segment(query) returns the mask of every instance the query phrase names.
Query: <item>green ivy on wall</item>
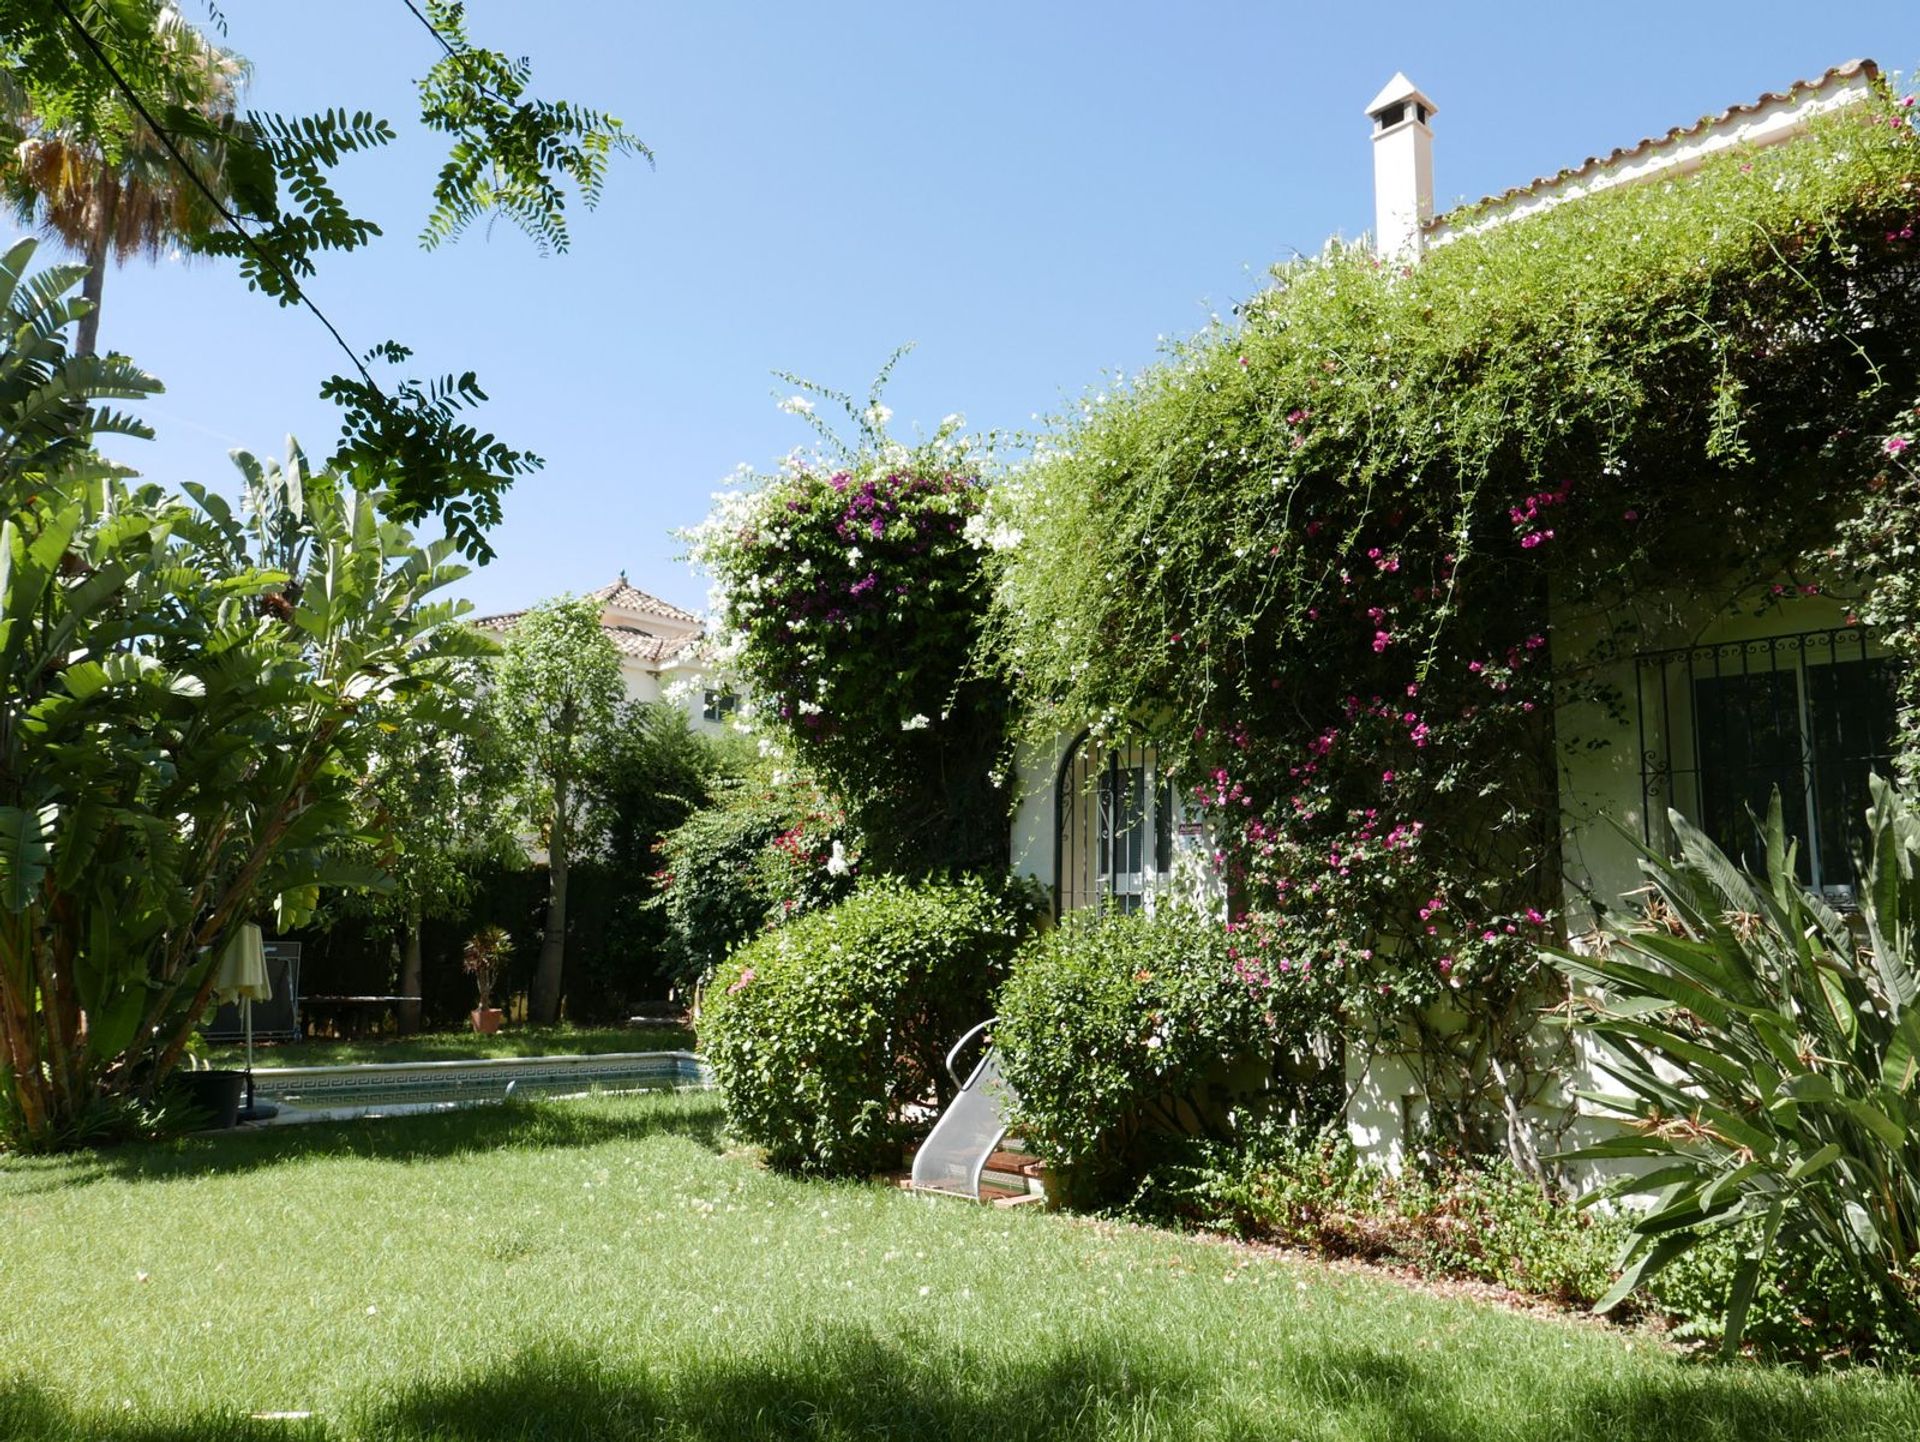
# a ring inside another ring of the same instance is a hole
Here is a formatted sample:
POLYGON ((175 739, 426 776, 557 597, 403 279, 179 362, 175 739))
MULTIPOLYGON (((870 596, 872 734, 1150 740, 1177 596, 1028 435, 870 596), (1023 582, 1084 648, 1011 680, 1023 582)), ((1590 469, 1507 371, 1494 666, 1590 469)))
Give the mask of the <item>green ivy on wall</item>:
MULTIPOLYGON (((1549 986, 1536 959, 1561 897, 1554 706, 1584 685, 1582 658, 1556 648, 1553 621, 1567 606, 1705 578, 1735 583, 1842 574, 1882 598, 1910 592, 1880 534, 1913 532, 1912 483, 1886 480, 1886 444, 1919 377, 1913 340, 1920 315, 1920 151, 1908 104, 1884 89, 1780 146, 1725 151, 1692 173, 1600 194, 1442 245, 1411 269, 1342 245, 1276 269, 1271 287, 1137 377, 1086 400, 988 504, 998 598, 991 647, 1020 688, 1026 724, 1038 734, 1151 723, 1219 837, 1235 895, 1235 946, 1245 965, 1317 992, 1347 1033, 1410 1051, 1449 1141, 1489 1146, 1485 1118, 1513 1117, 1541 1086, 1525 1052, 1549 986)), ((1910 624, 1884 638, 1912 653, 1919 630, 1910 624)))

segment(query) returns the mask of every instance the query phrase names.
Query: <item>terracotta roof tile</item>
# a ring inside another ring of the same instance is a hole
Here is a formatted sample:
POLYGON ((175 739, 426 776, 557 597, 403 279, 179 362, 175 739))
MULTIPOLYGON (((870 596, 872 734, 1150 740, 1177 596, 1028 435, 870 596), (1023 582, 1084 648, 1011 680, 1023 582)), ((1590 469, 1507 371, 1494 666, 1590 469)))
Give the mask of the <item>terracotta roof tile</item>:
POLYGON ((1663 136, 1645 138, 1633 146, 1618 148, 1605 157, 1590 157, 1574 166, 1435 216, 1422 225, 1426 231, 1442 230, 1460 222, 1484 219, 1478 212, 1600 174, 1623 163, 1672 146, 1744 116, 1754 115, 1770 106, 1789 103, 1861 76, 1870 82, 1879 78, 1879 66, 1870 59, 1856 59, 1831 68, 1815 79, 1796 81, 1784 91, 1765 93, 1752 102, 1737 104, 1685 127, 1676 127, 1663 136))
MULTIPOLYGON (((691 633, 661 635, 637 626, 602 620, 602 628, 622 655, 650 662, 665 662, 680 656, 703 639, 699 617, 629 585, 623 576, 608 585, 586 594, 585 599, 597 600, 612 609, 645 615, 651 614, 679 625, 672 628, 678 633, 683 625, 695 628, 691 633)), ((527 611, 523 609, 477 618, 472 624, 481 629, 496 632, 508 632, 527 611)))
POLYGON ((696 626, 700 624, 700 618, 696 614, 682 609, 631 586, 623 574, 613 582, 587 594, 589 598, 602 601, 618 609, 654 615, 696 626))
POLYGON ((674 637, 660 637, 636 628, 603 624, 603 628, 619 651, 624 654, 651 661, 671 660, 701 639, 698 635, 674 637))

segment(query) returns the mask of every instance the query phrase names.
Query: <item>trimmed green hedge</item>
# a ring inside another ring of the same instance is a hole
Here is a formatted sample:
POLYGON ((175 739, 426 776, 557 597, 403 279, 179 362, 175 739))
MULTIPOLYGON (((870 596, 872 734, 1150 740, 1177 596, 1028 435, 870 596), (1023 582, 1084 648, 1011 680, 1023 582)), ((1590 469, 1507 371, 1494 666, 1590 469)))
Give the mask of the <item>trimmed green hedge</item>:
POLYGON ((1000 995, 995 1036, 1004 1074, 1017 1092, 1016 1125, 1020 1135, 1058 1169, 1066 1195, 1080 1204, 1123 1202, 1148 1174, 1167 1137, 1231 1138, 1251 1105, 1275 1100, 1276 1030, 1268 980, 1237 967, 1221 924, 1179 913, 1152 920, 1143 916, 1073 919, 1023 948, 1000 995))
POLYGON ((883 878, 867 882, 837 906, 803 915, 749 943, 720 966, 708 992, 698 1032, 722 1093, 731 1131, 767 1150, 769 1164, 785 1170, 834 1175, 860 1175, 900 1167, 906 1142, 931 1116, 911 1109, 945 1104, 953 1090, 943 1067, 945 1052, 962 1033, 991 1014, 992 996, 1035 913, 1025 896, 978 881, 913 884, 883 878))

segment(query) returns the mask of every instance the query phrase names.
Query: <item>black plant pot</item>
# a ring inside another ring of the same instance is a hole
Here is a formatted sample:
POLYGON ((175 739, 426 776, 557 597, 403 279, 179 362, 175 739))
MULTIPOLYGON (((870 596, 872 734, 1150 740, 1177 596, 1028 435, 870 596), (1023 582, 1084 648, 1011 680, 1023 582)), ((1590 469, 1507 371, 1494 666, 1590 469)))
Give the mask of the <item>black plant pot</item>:
POLYGON ((176 1080, 193 1109, 210 1115, 210 1127, 218 1129, 235 1127, 245 1086, 245 1073, 237 1070, 223 1069, 207 1069, 176 1072, 176 1080))

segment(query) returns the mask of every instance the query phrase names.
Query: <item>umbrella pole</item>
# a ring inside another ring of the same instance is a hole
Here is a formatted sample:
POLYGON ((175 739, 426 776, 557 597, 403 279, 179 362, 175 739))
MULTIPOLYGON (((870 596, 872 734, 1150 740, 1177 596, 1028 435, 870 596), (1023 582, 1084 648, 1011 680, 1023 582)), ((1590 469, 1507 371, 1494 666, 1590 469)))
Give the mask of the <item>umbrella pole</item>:
POLYGON ((248 996, 242 999, 242 1006, 245 1036, 246 1074, 246 1110, 250 1113, 254 1112, 255 1101, 253 1067, 253 1034, 251 1013, 252 997, 248 996))

